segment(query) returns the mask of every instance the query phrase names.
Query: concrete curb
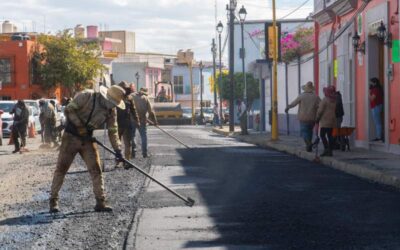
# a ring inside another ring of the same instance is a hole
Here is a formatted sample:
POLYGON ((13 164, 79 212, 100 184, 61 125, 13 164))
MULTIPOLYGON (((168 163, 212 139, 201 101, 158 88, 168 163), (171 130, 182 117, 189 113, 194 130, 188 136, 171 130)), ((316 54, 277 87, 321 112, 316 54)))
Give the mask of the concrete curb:
MULTIPOLYGON (((398 177, 385 173, 378 169, 374 169, 364 166, 360 164, 355 164, 347 162, 342 161, 331 157, 320 158, 320 163, 324 165, 367 180, 378 183, 394 187, 400 189, 400 180, 398 177)), ((249 138, 236 136, 238 134, 223 131, 216 129, 211 130, 218 134, 220 134, 229 137, 235 138, 241 141, 249 143, 254 144, 261 147, 267 147, 272 148, 276 150, 290 154, 309 161, 314 161, 315 157, 315 154, 304 151, 289 145, 284 145, 271 141, 265 141, 265 143, 256 143, 249 138)))

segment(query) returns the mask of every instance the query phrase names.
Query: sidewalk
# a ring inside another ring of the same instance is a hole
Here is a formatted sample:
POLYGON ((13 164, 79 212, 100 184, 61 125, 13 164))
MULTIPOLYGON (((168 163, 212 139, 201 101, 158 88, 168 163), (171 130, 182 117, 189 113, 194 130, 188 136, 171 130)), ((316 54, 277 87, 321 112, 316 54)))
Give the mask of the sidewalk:
MULTIPOLYGON (((392 154, 379 152, 353 147, 350 152, 344 152, 337 150, 333 151, 334 157, 320 157, 320 163, 325 165, 365 179, 375 182, 400 188, 400 156, 392 154)), ((261 147, 267 147, 291 154, 307 160, 313 161, 315 158, 315 152, 310 153, 305 151, 305 147, 304 143, 300 137, 294 136, 280 135, 278 141, 271 141, 271 137, 270 133, 262 133, 249 131, 250 135, 240 135, 240 127, 235 127, 235 133, 230 133, 228 125, 221 128, 213 128, 213 132, 223 135, 236 138, 241 141, 257 145, 261 147)), ((322 143, 320 143, 320 152, 322 152, 322 143)))

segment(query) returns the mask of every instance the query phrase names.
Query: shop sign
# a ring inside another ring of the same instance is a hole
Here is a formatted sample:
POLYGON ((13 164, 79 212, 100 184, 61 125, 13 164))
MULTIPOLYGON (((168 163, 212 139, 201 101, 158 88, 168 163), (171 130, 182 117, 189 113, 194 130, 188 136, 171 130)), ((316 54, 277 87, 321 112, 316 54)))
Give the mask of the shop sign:
POLYGON ((393 40, 392 43, 392 62, 395 63, 399 63, 400 61, 400 40, 393 40))

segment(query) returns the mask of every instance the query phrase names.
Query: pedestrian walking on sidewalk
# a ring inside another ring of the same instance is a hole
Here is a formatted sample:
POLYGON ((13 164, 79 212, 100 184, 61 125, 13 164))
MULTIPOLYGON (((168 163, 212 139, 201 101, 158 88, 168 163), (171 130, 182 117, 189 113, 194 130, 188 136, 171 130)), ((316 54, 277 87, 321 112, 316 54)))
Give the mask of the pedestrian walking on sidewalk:
POLYGON ((319 105, 317 113, 317 121, 319 122, 320 132, 320 136, 324 146, 324 151, 320 156, 332 156, 333 143, 333 138, 332 134, 333 128, 337 127, 336 110, 336 97, 337 99, 335 87, 331 85, 332 86, 325 87, 323 90, 325 96, 319 105))
POLYGON ((238 112, 238 116, 240 121, 241 135, 248 135, 247 124, 247 108, 245 102, 239 99, 237 100, 238 112))
POLYGON ((312 82, 310 81, 303 85, 302 88, 304 92, 299 95, 296 99, 285 108, 285 114, 292 108, 298 105, 298 114, 297 116, 300 123, 300 132, 303 139, 305 143, 307 152, 312 152, 312 145, 313 129, 315 125, 316 121, 316 117, 318 106, 321 100, 315 93, 315 89, 312 82))
POLYGON ((13 152, 11 153, 23 152, 20 150, 26 146, 26 142, 27 130, 29 118, 29 112, 23 100, 18 100, 17 104, 14 107, 10 114, 14 114, 12 131, 11 133, 15 148, 13 152), (20 138, 21 142, 19 140, 20 138))
POLYGON ((213 111, 213 125, 214 127, 218 125, 220 121, 219 115, 219 111, 218 104, 219 103, 214 104, 213 111))
POLYGON ((371 83, 369 89, 369 94, 370 106, 375 127, 375 136, 376 138, 372 140, 374 141, 380 141, 384 142, 384 137, 382 121, 383 105, 383 91, 382 87, 378 78, 375 77, 370 79, 371 83))
POLYGON ((142 156, 145 158, 148 157, 147 140, 147 115, 149 115, 149 119, 154 125, 159 126, 152 106, 148 98, 148 92, 147 88, 141 88, 139 92, 132 94, 135 105, 139 117, 140 125, 133 124, 132 152, 132 157, 135 157, 136 147, 135 138, 136 132, 138 129, 141 139, 142 156))
POLYGON ((135 105, 133 100, 133 96, 131 96, 132 89, 131 85, 124 81, 122 81, 117 85, 125 90, 125 95, 123 100, 125 104, 125 109, 117 108, 117 113, 118 133, 119 139, 123 141, 124 145, 124 155, 125 159, 130 160, 132 155, 131 154, 132 144, 131 146, 133 135, 132 131, 134 124, 139 127, 139 120, 135 105))
POLYGON ((99 154, 93 137, 93 130, 101 128, 104 123, 107 123, 109 138, 115 153, 117 163, 122 162, 123 158, 120 151, 121 144, 118 137, 117 114, 116 107, 124 109, 126 104, 122 101, 126 92, 121 87, 114 85, 108 89, 104 86, 100 86, 100 92, 95 92, 92 90, 85 90, 77 94, 73 100, 65 107, 65 113, 67 121, 65 131, 63 135, 56 167, 51 187, 50 202, 50 213, 59 212, 58 200, 59 198, 59 191, 63 183, 66 174, 77 153, 79 153, 86 165, 92 181, 96 202, 95 211, 99 212, 103 211, 108 212, 113 210, 106 202, 106 198, 104 188, 103 174, 101 168, 99 154))

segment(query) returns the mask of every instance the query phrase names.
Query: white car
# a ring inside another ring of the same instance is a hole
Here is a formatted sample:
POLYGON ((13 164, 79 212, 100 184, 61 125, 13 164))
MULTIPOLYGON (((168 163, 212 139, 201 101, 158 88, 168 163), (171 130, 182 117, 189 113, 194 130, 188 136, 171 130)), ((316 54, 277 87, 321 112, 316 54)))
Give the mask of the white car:
POLYGON ((41 133, 41 128, 39 116, 40 114, 39 100, 24 100, 25 104, 32 109, 32 113, 34 120, 35 129, 37 133, 41 133))
MULTIPOLYGON (((2 123, 3 123, 2 128, 2 133, 4 138, 12 136, 11 135, 14 116, 11 114, 10 113, 14 107, 16 105, 17 101, 0 101, 0 110, 3 110, 4 113, 1 115, 2 123)), ((28 126, 28 130, 30 126, 36 126, 35 117, 34 119, 33 111, 34 113, 33 108, 31 108, 28 104, 27 106, 29 113, 28 126)), ((27 136, 28 134, 29 130, 28 132, 27 130, 27 136)))
POLYGON ((10 137, 12 128, 13 120, 13 115, 11 114, 10 113, 14 107, 16 103, 16 101, 7 101, 4 100, 0 101, 0 110, 3 110, 4 113, 1 115, 2 123, 2 133, 4 138, 9 137, 10 137))

